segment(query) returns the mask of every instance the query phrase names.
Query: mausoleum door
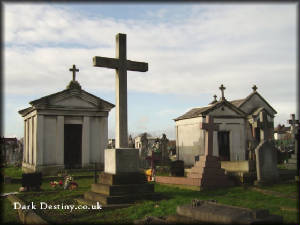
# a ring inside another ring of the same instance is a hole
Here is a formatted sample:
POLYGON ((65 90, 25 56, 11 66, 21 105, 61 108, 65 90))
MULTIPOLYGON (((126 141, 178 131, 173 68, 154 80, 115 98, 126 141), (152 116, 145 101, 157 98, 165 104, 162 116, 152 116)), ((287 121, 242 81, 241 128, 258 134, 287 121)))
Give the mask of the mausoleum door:
POLYGON ((259 144, 260 140, 260 128, 255 128, 255 139, 259 144))
POLYGON ((229 131, 219 131, 218 134, 218 138, 219 156, 221 161, 229 161, 230 159, 230 153, 229 136, 229 131))
POLYGON ((82 152, 81 154, 82 148, 82 125, 80 124, 65 124, 64 127, 64 164, 66 169, 77 168, 81 168, 82 160, 82 152))

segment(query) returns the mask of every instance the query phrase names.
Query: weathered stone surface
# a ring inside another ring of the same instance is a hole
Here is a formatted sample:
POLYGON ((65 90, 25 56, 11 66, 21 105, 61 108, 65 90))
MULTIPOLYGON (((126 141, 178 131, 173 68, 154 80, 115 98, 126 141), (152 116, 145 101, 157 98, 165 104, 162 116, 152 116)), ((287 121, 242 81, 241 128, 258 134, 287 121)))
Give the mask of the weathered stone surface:
POLYGON ((137 184, 121 185, 117 185, 97 184, 92 184, 91 189, 92 192, 103 194, 112 196, 116 196, 125 195, 129 193, 134 193, 138 194, 143 193, 149 193, 147 192, 153 193, 154 191, 154 184, 146 183, 144 184, 137 184))
POLYGON ((199 183, 202 189, 203 188, 216 188, 233 186, 234 182, 229 179, 225 174, 225 170, 221 168, 219 158, 211 155, 205 155, 207 156, 202 156, 200 157, 200 161, 197 161, 195 165, 190 171, 187 175, 188 178, 200 179, 199 183))
POLYGON ((187 185, 200 186, 200 184, 201 180, 197 178, 181 177, 176 177, 160 176, 156 176, 155 178, 155 182, 159 183, 168 184, 172 184, 187 185))
POLYGON ((122 148, 118 148, 114 149, 106 149, 105 152, 105 166, 104 171, 107 173, 115 174, 126 173, 131 173, 138 172, 139 170, 139 153, 138 149, 122 148))
POLYGON ((131 61, 127 59, 126 38, 126 34, 120 33, 116 35, 116 58, 109 58, 101 57, 97 56, 93 58, 93 62, 94 66, 99 67, 104 67, 116 69, 116 148, 128 148, 128 137, 127 106, 127 70, 137 71, 142 72, 146 72, 148 69, 148 63, 131 61))
POLYGON ((99 183, 111 185, 131 184, 142 184, 147 182, 147 180, 145 174, 143 173, 135 172, 137 173, 119 174, 111 174, 103 172, 101 172, 99 176, 99 183))
POLYGON ((155 200, 153 199, 158 199, 159 197, 160 196, 155 193, 150 193, 148 192, 144 193, 140 193, 138 194, 133 192, 130 194, 117 196, 113 196, 96 193, 91 191, 88 191, 84 193, 84 198, 88 200, 95 201, 97 201, 104 205, 117 204, 126 204, 135 202, 136 200, 145 199, 150 199, 155 200))
POLYGON ((194 207, 190 204, 188 205, 178 206, 176 210, 178 215, 184 216, 206 223, 231 224, 244 224, 265 223, 282 223, 282 217, 275 215, 270 215, 267 210, 251 210, 251 209, 232 206, 215 203, 210 202, 206 201, 201 201, 201 205, 194 207))
POLYGON ((277 163, 277 153, 275 149, 273 144, 269 141, 262 141, 257 147, 255 150, 256 158, 257 177, 258 183, 270 182, 274 182, 278 181, 279 176, 278 172, 277 163))

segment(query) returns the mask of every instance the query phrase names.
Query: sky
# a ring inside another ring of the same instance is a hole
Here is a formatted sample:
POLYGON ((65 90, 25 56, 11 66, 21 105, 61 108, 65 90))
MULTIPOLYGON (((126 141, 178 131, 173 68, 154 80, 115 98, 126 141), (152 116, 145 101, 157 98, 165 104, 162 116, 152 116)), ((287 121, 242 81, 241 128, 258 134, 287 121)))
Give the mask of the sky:
MULTIPOLYGON (((247 4, 229 3, 225 4, 183 3, 124 3, 79 3, 65 4, 48 2, 39 4, 29 3, 4 3, 4 31, 4 133, 6 137, 23 137, 24 127, 23 120, 18 111, 30 106, 29 101, 63 90, 72 78, 72 73, 68 71, 74 63, 79 69, 76 78, 84 90, 115 104, 115 71, 112 69, 93 67, 92 59, 94 56, 115 57, 115 37, 117 33, 125 33, 127 37, 127 56, 129 60, 145 62, 149 63, 149 69, 146 73, 128 71, 128 124, 129 134, 136 135, 146 131, 154 136, 161 136, 164 132, 169 139, 175 139, 175 123, 173 119, 183 114, 191 108, 205 106, 213 100, 213 95, 220 97, 219 85, 224 84, 226 99, 230 101, 247 97, 252 91, 251 87, 256 84, 259 92, 272 106, 277 112, 275 119, 275 126, 279 123, 286 125, 291 113, 297 113, 297 7, 296 3, 274 4, 252 3, 247 4)), ((113 138, 115 133, 115 109, 109 113, 108 128, 109 138, 113 138)))

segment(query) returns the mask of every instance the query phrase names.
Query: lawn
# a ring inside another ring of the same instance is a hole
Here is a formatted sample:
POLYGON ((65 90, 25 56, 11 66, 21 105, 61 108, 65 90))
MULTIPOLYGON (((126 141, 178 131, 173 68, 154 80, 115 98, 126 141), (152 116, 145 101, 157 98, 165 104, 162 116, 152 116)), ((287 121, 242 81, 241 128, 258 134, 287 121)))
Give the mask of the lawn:
MULTIPOLYGON (((251 188, 235 187, 227 189, 198 191, 188 190, 157 184, 155 184, 155 191, 163 195, 163 199, 159 201, 139 201, 134 205, 127 208, 111 210, 83 210, 63 210, 59 209, 53 210, 43 210, 37 209, 36 211, 43 218, 52 223, 60 223, 62 220, 65 223, 131 223, 136 219, 141 219, 148 215, 155 216, 163 216, 175 214, 177 205, 190 203, 192 199, 216 200, 220 203, 256 209, 260 208, 269 210, 273 214, 282 215, 285 223, 297 223, 298 219, 298 200, 264 194, 253 190, 251 188)), ((50 205, 76 204, 75 197, 82 197, 84 192, 90 189, 90 185, 94 180, 91 178, 81 178, 75 180, 79 185, 78 189, 73 191, 65 190, 55 190, 49 186, 49 182, 43 182, 41 192, 29 192, 18 195, 21 199, 28 203, 34 202, 37 206, 41 202, 45 202, 50 205)), ((299 189, 295 181, 291 183, 280 184, 264 187, 269 190, 286 193, 295 193, 299 189)), ((20 186, 9 185, 5 185, 3 190, 13 191, 20 186)), ((9 222, 9 216, 4 216, 5 222, 9 222)), ((11 211, 5 211, 5 215, 13 214, 11 211)), ((8 205, 3 210, 9 210, 8 205)))

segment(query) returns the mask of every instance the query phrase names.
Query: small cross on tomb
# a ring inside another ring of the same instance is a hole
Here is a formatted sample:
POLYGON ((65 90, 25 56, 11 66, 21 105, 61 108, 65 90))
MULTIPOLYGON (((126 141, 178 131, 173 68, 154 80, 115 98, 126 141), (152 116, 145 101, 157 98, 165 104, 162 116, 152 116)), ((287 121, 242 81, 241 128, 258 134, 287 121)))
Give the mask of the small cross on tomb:
POLYGON ((73 74, 72 73, 73 77, 72 81, 75 81, 76 77, 76 72, 79 72, 79 68, 78 70, 74 64, 72 67, 72 68, 69 69, 69 72, 70 70, 73 74))
POLYGON ((206 130, 205 135, 205 155, 213 156, 213 132, 218 130, 219 128, 220 127, 216 124, 214 124, 213 120, 214 120, 212 116, 207 115, 206 118, 206 123, 200 123, 200 129, 206 130))
POLYGON ((221 91, 221 100, 225 100, 224 93, 225 88, 226 89, 224 85, 223 87, 223 83, 219 88, 221 91))
POLYGON ((292 137, 294 140, 296 131, 296 126, 299 126, 299 120, 296 120, 295 118, 295 114, 292 114, 290 115, 291 117, 290 121, 289 119, 288 122, 291 126, 291 131, 292 137))
POLYGON ((104 57, 97 56, 93 57, 93 65, 96 67, 104 67, 114 69, 116 70, 116 144, 116 148, 128 148, 128 140, 127 103, 127 70, 131 71, 135 71, 144 72, 148 71, 148 63, 143 62, 139 62, 127 60, 126 47, 126 34, 120 33, 116 35, 116 58, 112 58, 104 57))
POLYGON ((254 93, 255 91, 256 93, 257 88, 258 89, 256 85, 255 84, 252 88, 254 93))
POLYGON ((270 129, 268 129, 273 127, 273 122, 268 122, 267 117, 267 115, 265 111, 261 111, 259 117, 259 121, 257 121, 253 124, 253 128, 254 127, 260 128, 260 141, 262 141, 266 140, 270 138, 270 129))
POLYGON ((212 96, 214 97, 214 101, 217 101, 217 95, 212 96))

